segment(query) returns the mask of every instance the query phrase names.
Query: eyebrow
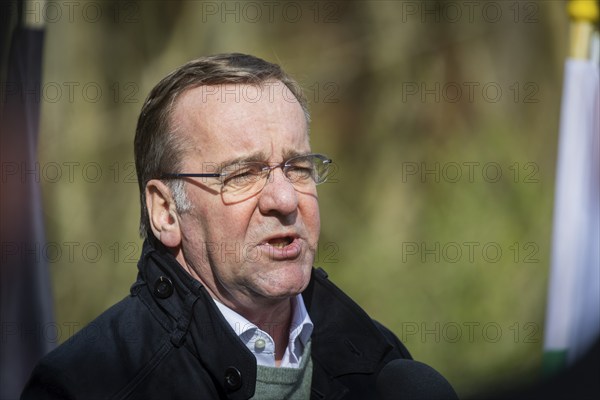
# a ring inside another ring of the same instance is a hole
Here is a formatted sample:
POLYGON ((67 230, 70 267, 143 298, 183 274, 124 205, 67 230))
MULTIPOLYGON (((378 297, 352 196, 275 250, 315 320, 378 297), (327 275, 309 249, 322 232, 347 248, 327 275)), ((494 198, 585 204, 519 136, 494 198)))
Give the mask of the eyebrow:
POLYGON ((291 158, 311 154, 311 151, 303 151, 301 152, 294 149, 288 149, 283 152, 283 161, 289 160, 291 158))
POLYGON ((245 155, 227 160, 220 163, 222 169, 229 166, 241 163, 248 162, 263 162, 267 157, 266 153, 262 151, 258 151, 249 155, 245 155))
MULTIPOLYGON (((228 166, 234 165, 239 163, 252 162, 264 162, 269 157, 266 153, 262 151, 258 151, 249 155, 245 155, 227 160, 220 163, 222 169, 228 166)), ((304 155, 311 154, 310 151, 300 152, 294 149, 288 149, 283 152, 283 161, 289 160, 291 158, 304 155)))

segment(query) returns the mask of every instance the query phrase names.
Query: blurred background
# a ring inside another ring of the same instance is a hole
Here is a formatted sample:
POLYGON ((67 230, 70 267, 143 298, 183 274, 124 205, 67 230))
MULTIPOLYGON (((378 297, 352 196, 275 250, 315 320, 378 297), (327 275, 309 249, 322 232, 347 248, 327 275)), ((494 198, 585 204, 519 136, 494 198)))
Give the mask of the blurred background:
POLYGON ((418 360, 426 362, 446 376, 461 397, 474 397, 499 387, 530 383, 540 377, 544 320, 548 280, 555 167, 563 67, 567 51, 568 19, 564 1, 269 1, 147 1, 52 1, 30 9, 30 16, 47 22, 42 76, 39 151, 39 175, 43 196, 46 242, 39 251, 49 260, 56 322, 60 329, 55 342, 61 342, 127 294, 137 272, 136 263, 142 246, 138 234, 139 204, 132 145, 138 113, 148 92, 162 77, 188 60, 204 55, 226 52, 249 53, 280 64, 301 83, 310 102, 312 116, 311 137, 313 150, 327 154, 336 162, 332 181, 319 187, 323 231, 315 265, 323 267, 334 281, 371 315, 394 331, 418 360))

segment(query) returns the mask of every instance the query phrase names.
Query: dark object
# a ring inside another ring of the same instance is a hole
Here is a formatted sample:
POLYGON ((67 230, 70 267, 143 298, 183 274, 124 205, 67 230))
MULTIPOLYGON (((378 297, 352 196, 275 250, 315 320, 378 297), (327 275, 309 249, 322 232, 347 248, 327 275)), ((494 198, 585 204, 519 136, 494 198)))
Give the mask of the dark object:
POLYGON ((583 357, 572 366, 561 371, 555 375, 545 378, 531 385, 515 388, 508 391, 502 389, 505 385, 500 386, 494 390, 490 390, 487 395, 479 396, 476 398, 495 399, 523 400, 538 399, 551 400, 574 399, 597 399, 600 394, 600 381, 598 377, 600 376, 600 338, 598 338, 594 344, 583 357))
POLYGON ((25 1, 1 0, 0 5, 0 162, 2 174, 0 185, 0 242, 1 250, 0 273, 0 323, 3 338, 0 342, 0 399, 17 399, 37 360, 56 346, 56 338, 46 336, 47 328, 55 327, 52 309, 52 296, 49 277, 48 258, 41 249, 47 244, 43 226, 44 217, 40 181, 40 168, 37 157, 41 99, 41 82, 43 54, 44 30, 39 27, 35 29, 24 24, 25 1))
POLYGON ((406 359, 395 359, 385 365, 379 374, 376 384, 377 390, 383 400, 401 399, 406 400, 415 400, 419 399, 426 400, 447 400, 458 399, 457 395, 448 381, 439 373, 431 367, 423 363, 417 361, 406 359))
POLYGON ((171 296, 173 292, 173 285, 170 279, 163 276, 160 276, 158 280, 155 283, 154 288, 155 294, 158 298, 165 299, 171 296))
POLYGON ((242 377, 241 373, 237 368, 233 367, 228 367, 225 372, 225 385, 228 390, 234 391, 240 388, 242 384, 242 377))
MULTIPOLYGON (((21 400, 90 399, 104 399, 109 398, 135 400, 160 399, 215 399, 246 400, 254 395, 256 380, 256 359, 225 320, 205 287, 191 277, 161 243, 151 238, 146 241, 138 266, 139 274, 129 296, 112 307, 41 360, 35 369, 22 395, 21 400), (172 291, 167 298, 159 297, 172 291)), ((314 324, 311 340, 311 356, 313 363, 311 399, 377 400, 376 383, 379 373, 390 361, 400 358, 410 358, 410 354, 394 334, 372 319, 355 303, 326 278, 322 270, 314 269, 308 286, 302 294, 308 312, 314 324)))

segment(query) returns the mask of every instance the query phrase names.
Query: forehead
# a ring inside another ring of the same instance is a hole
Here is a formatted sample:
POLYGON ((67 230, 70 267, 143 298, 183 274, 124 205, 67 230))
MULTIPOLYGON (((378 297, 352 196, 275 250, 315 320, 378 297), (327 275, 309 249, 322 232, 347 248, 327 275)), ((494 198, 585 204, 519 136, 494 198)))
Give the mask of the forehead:
POLYGON ((188 90, 180 96, 173 111, 171 124, 175 133, 184 137, 189 144, 189 152, 183 158, 190 157, 207 162, 223 162, 229 159, 244 157, 254 154, 263 154, 277 162, 286 153, 309 151, 308 132, 306 117, 302 108, 289 89, 280 81, 268 81, 260 85, 238 84, 229 84, 213 86, 204 86, 188 90))

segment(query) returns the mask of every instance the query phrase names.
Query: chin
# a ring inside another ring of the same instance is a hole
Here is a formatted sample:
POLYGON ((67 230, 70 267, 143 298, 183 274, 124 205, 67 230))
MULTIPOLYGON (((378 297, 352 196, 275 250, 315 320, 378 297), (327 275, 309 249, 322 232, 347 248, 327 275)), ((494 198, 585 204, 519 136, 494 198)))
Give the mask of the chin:
POLYGON ((283 273, 275 273, 274 276, 270 276, 260 284, 261 288, 260 292, 266 297, 276 299, 290 298, 299 294, 305 290, 309 283, 312 269, 303 267, 301 270, 296 269, 296 271, 283 273))

